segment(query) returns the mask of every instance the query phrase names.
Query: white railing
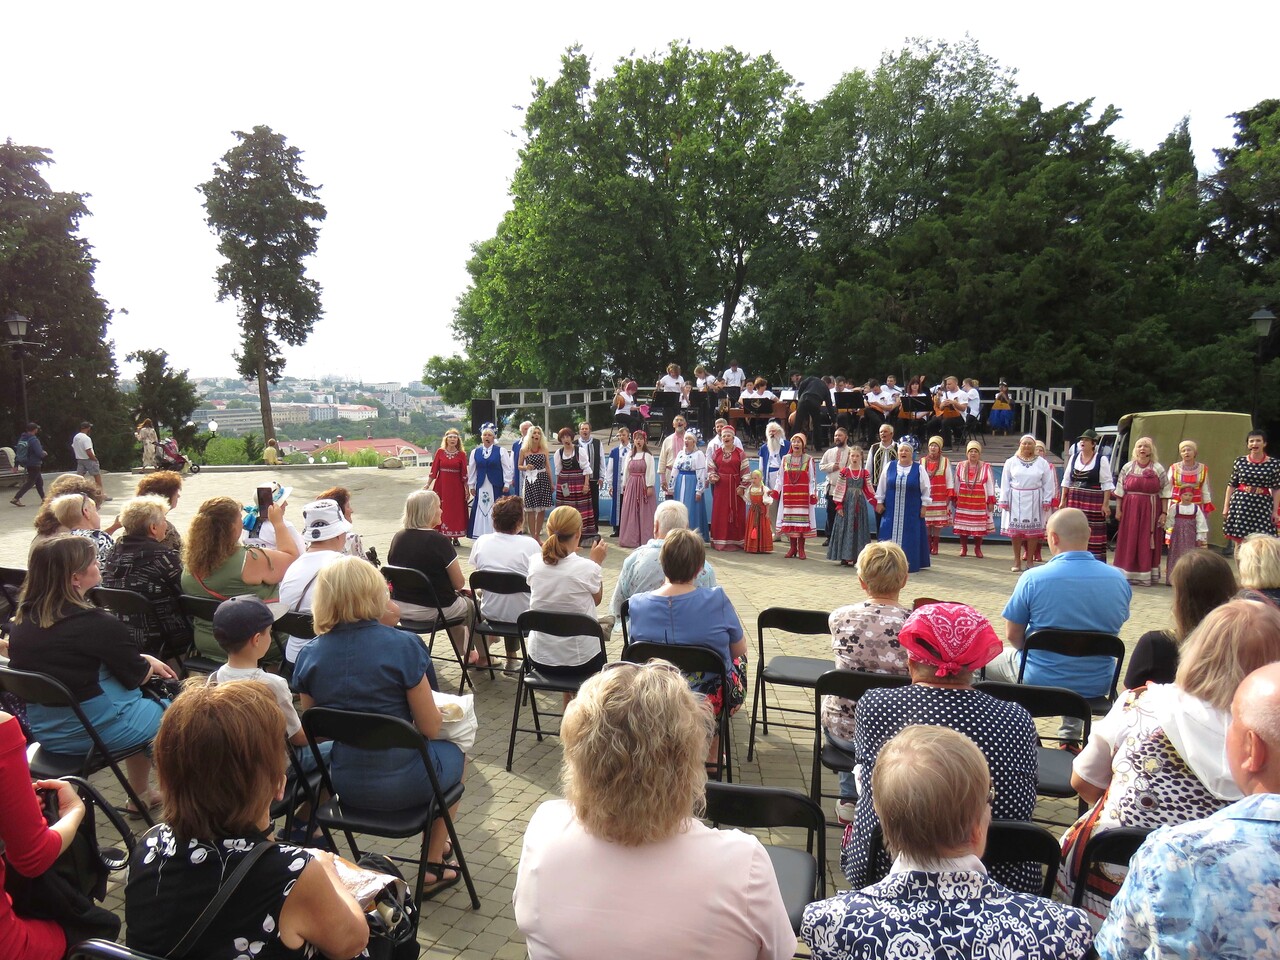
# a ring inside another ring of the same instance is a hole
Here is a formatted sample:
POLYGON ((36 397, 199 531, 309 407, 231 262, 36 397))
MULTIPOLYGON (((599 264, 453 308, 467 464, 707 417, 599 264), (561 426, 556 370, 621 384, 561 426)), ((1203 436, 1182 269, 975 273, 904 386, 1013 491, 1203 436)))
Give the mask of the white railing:
POLYGON ((491 397, 495 404, 498 422, 502 422, 504 410, 508 412, 542 406, 544 413, 542 427, 546 431, 552 428, 552 412, 558 410, 585 410, 594 405, 611 405, 616 394, 612 389, 598 388, 566 389, 510 388, 491 390, 491 397))

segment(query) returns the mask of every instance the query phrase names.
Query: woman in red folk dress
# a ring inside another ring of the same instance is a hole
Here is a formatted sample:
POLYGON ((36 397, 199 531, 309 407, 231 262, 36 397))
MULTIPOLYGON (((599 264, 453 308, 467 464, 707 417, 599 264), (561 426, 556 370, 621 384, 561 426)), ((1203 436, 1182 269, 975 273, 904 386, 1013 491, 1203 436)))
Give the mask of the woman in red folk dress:
POLYGON ((435 491, 440 499, 442 515, 438 530, 456 546, 467 531, 467 505, 466 486, 467 456, 462 447, 462 439, 458 430, 451 428, 443 436, 440 448, 433 457, 426 489, 435 491))
POLYGON ((739 550, 744 549, 746 505, 738 493, 747 480, 748 462, 744 453, 735 443, 736 431, 728 425, 721 432, 722 445, 708 460, 708 482, 713 488, 712 517, 710 528, 711 542, 714 549, 721 551, 739 550))
POLYGON ((1120 525, 1117 537, 1114 565, 1123 571, 1131 584, 1144 586, 1159 584, 1167 502, 1172 494, 1169 472, 1159 463, 1153 441, 1148 437, 1141 437, 1134 444, 1133 459, 1121 468, 1116 481, 1117 515, 1120 525))
POLYGON ((951 504, 954 494, 950 461, 942 453, 944 442, 940 435, 929 438, 928 451, 922 465, 929 478, 931 490, 931 503, 926 509, 925 520, 929 538, 929 548, 932 555, 938 555, 942 529, 951 522, 951 504))
POLYGON ((806 454, 806 439, 804 433, 797 433, 791 439, 790 452, 782 459, 780 467, 775 476, 775 483, 781 495, 778 517, 780 534, 788 536, 791 546, 785 558, 806 559, 804 540, 816 535, 817 465, 816 459, 806 454))
POLYGON ((1207 544, 1207 515, 1215 510, 1208 481, 1208 467, 1198 461, 1198 447, 1194 441, 1187 439, 1179 444, 1180 461, 1169 468, 1169 475, 1171 494, 1166 526, 1166 544, 1168 548, 1166 575, 1170 577, 1178 560, 1183 554, 1207 544))
POLYGON ((953 529, 958 534, 961 546, 960 557, 968 556, 968 542, 971 536, 974 541, 974 553, 977 558, 983 558, 982 541, 985 536, 994 530, 993 511, 996 501, 993 471, 990 464, 981 460, 982 446, 977 440, 971 440, 966 447, 966 460, 955 467, 954 477, 955 487, 955 509, 953 529))

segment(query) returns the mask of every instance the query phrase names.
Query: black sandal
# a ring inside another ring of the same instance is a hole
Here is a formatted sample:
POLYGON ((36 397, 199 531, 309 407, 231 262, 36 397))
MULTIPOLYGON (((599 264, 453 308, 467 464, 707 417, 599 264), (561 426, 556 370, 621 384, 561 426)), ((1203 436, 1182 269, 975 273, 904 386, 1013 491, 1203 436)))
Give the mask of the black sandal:
POLYGON ((437 877, 436 881, 424 884, 422 889, 421 902, 426 903, 442 892, 458 884, 462 877, 461 872, 457 864, 448 862, 440 863, 427 862, 425 869, 437 877), (450 878, 445 876, 446 871, 452 871, 454 875, 450 878))

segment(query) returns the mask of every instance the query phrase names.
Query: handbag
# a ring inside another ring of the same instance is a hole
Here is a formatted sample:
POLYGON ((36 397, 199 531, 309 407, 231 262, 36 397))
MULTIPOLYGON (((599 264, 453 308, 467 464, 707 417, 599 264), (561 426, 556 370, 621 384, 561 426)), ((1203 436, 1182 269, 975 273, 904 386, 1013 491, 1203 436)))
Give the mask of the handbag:
POLYGON ((478 730, 478 721, 474 706, 474 694, 468 694, 459 696, 433 691, 433 696, 443 718, 440 733, 436 739, 454 742, 464 754, 469 752, 474 744, 478 730))
POLYGON ((355 865, 365 872, 358 878, 351 875, 349 863, 335 856, 334 863, 340 877, 364 911, 370 934, 367 952, 370 960, 416 960, 421 950, 416 938, 419 914, 402 873, 392 860, 381 854, 365 853, 355 865), (378 881, 380 886, 370 889, 378 881))

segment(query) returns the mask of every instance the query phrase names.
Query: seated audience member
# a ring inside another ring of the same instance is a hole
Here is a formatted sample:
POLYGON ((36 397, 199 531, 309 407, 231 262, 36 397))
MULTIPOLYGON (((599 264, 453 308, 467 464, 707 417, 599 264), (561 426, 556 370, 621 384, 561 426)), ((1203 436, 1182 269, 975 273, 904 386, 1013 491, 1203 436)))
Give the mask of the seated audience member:
POLYGON ((1258 593, 1273 603, 1280 605, 1280 538, 1258 533, 1248 535, 1236 548, 1235 552, 1241 588, 1258 593))
MULTIPOLYGON (((1115 666, 1113 659, 1102 657, 1074 658, 1042 650, 1026 654, 1021 650, 1026 636, 1042 628, 1091 631, 1117 635, 1128 618, 1132 591, 1122 571, 1099 561, 1088 552, 1089 522, 1082 510, 1064 507, 1048 519, 1047 536, 1053 557, 1042 566, 1030 569, 1021 576, 1002 614, 1006 622, 1006 639, 1010 648, 998 655, 986 668, 987 679, 1016 683, 1022 658, 1027 659, 1023 682, 1035 685, 1064 687, 1089 698, 1109 694, 1115 666)), ((1080 740, 1084 723, 1076 718, 1063 718, 1059 733, 1062 738, 1080 740)))
MULTIPOLYGON (((168 502, 170 510, 177 508, 181 496, 183 481, 182 474, 172 470, 159 470, 144 475, 139 479, 136 490, 137 496, 155 495, 162 497, 168 502)), ((160 542, 181 555, 182 545, 182 538, 175 526, 166 517, 164 538, 160 542)), ((107 532, 115 532, 109 528, 107 532)))
MULTIPOLYGON (((447 620, 459 619, 463 621, 448 627, 448 634, 459 657, 466 654, 475 616, 474 608, 457 553, 449 538, 438 530, 442 515, 439 495, 433 491, 419 490, 410 493, 406 499, 401 529, 393 536, 387 558, 387 564, 418 570, 429 580, 435 595, 402 590, 394 599, 406 620, 434 623, 438 614, 433 602, 437 601, 447 620)), ((470 663, 479 663, 479 656, 472 650, 470 663)))
POLYGON ((348 530, 343 552, 347 555, 365 558, 366 554, 361 535, 355 531, 353 521, 354 513, 350 491, 346 487, 337 486, 324 491, 314 499, 318 500, 332 500, 336 502, 342 514, 343 518, 352 528, 348 530))
POLYGON ((929 958, 986 956, 1073 960, 1087 956, 1094 935, 1084 911, 1036 896, 1007 889, 991 879, 981 860, 992 816, 991 799, 998 791, 983 753, 968 737, 942 726, 913 724, 894 736, 881 749, 872 779, 876 814, 883 830, 884 844, 895 858, 888 877, 873 885, 808 905, 800 933, 815 960, 844 960, 893 956, 929 958))
MULTIPOLYGON (((320 569, 347 554, 344 547, 351 528, 336 500, 320 499, 303 507, 303 539, 306 546, 306 551, 290 565, 279 585, 279 602, 286 612, 311 613, 314 588, 320 569)), ((291 664, 295 663, 300 650, 311 641, 307 639, 289 636, 285 648, 285 660, 291 664)))
MULTIPOLYGON (((1280 611, 1264 603, 1236 599, 1209 613, 1187 640, 1172 684, 1152 684, 1126 692, 1105 717, 1094 725, 1087 745, 1072 763, 1072 783, 1083 801, 1094 806, 1063 837, 1064 855, 1058 878, 1058 888, 1070 899, 1077 882, 1083 849, 1094 834, 1117 827, 1154 827, 1207 817, 1241 797, 1227 764, 1225 749, 1232 697, 1243 678, 1255 669, 1280 658, 1280 611)), ((1105 867, 1088 877, 1084 906, 1096 917, 1103 918, 1124 870, 1105 867)))
MULTIPOLYGON (((0 886, 4 885, 6 870, 12 870, 24 877, 39 878, 70 846, 85 815, 85 807, 72 784, 59 780, 39 780, 34 785, 37 789, 56 791, 58 817, 52 825, 47 823, 33 784, 26 757, 26 742, 19 723, 11 714, 0 711, 0 838, 4 843, 5 858, 0 859, 0 886)), ((66 955, 68 945, 84 937, 52 920, 19 916, 14 910, 11 895, 0 888, 0 955, 9 960, 60 960, 66 955)))
MULTIPOLYGON (((243 519, 241 538, 242 542, 251 546, 265 547, 271 549, 283 549, 279 545, 284 542, 279 536, 276 525, 267 518, 257 525, 257 530, 251 529, 252 523, 250 516, 257 517, 256 504, 255 500, 254 512, 243 519)), ((274 481, 262 486, 270 486, 272 490, 272 503, 281 509, 282 528, 292 541, 299 556, 305 549, 305 544, 297 528, 285 516, 292 490, 274 481)))
POLYGON ((33 539, 31 547, 53 536, 71 534, 85 538, 94 545, 99 563, 105 563, 114 545, 112 537, 101 529, 101 520, 97 502, 91 495, 72 493, 55 496, 49 504, 49 510, 58 523, 48 536, 38 535, 33 539))
MULTIPOLYGON (((284 526, 284 506, 274 503, 268 510, 267 523, 277 528, 276 539, 282 546, 278 549, 244 545, 240 541, 242 508, 230 497, 215 497, 203 502, 188 529, 184 544, 183 594, 223 601, 231 596, 251 594, 265 600, 277 600, 279 584, 298 555, 294 542, 284 526)), ((225 655, 214 639, 209 621, 197 619, 193 623, 196 649, 203 656, 219 662, 225 661, 225 655)))
POLYGON ((706 778, 703 762, 711 735, 711 718, 670 663, 656 661, 645 666, 618 664, 588 680, 564 713, 564 798, 543 802, 532 817, 525 834, 513 898, 517 925, 526 940, 530 960, 594 960, 601 957, 631 960, 674 957, 712 960, 762 960, 792 957, 796 944, 772 866, 759 840, 736 830, 714 830, 695 819, 703 809, 706 778))
MULTIPOLYGON (((829 621, 836 668, 899 675, 908 674, 908 654, 898 641, 898 635, 910 613, 900 602, 900 593, 908 581, 907 558, 898 544, 886 541, 868 544, 859 554, 856 567, 859 585, 867 595, 866 600, 838 608, 830 614, 829 621)), ((835 745, 851 753, 855 748, 853 741, 856 701, 828 696, 824 701, 822 719, 825 736, 835 745)), ((853 772, 839 772, 840 796, 837 802, 837 817, 843 823, 853 823, 857 794, 853 772)))
MULTIPOLYGON (((241 682, 207 686, 194 680, 168 711, 155 744, 157 772, 164 795, 164 822, 144 834, 133 849, 125 894, 126 944, 132 949, 164 957, 178 944, 237 866, 258 844, 269 843, 270 809, 285 780, 285 754, 280 748, 286 722, 270 690, 261 684, 241 682)), ((274 844, 254 865, 228 903, 211 922, 189 955, 205 957, 293 957, 311 948, 328 957, 353 957, 365 949, 369 926, 355 899, 346 891, 335 870, 332 853, 274 844)))
POLYGON ((1103 960, 1137 960, 1154 957, 1275 957, 1278 951, 1277 892, 1280 888, 1280 664, 1272 663, 1247 675, 1233 698, 1226 747, 1232 776, 1244 798, 1206 818, 1154 831, 1130 862, 1129 872, 1098 935, 1096 946, 1103 960))
POLYGON ((31 542, 30 548, 59 533, 69 532, 60 529, 61 523, 52 510, 53 501, 62 496, 73 493, 86 496, 94 500, 96 506, 100 509, 105 499, 89 477, 72 474, 62 474, 51 482, 47 495, 42 502, 33 520, 36 533, 31 542))
POLYGON ((170 508, 170 502, 158 496, 150 495, 133 498, 126 503, 119 517, 125 535, 115 544, 102 568, 102 586, 133 591, 142 595, 149 601, 154 613, 149 615, 118 613, 118 617, 131 631, 140 648, 163 659, 183 654, 188 650, 192 639, 191 623, 181 611, 179 600, 182 593, 182 566, 180 556, 165 544, 165 535, 169 525, 165 515, 170 508))
MULTIPOLYGON (((910 686, 869 690, 857 703, 854 734, 855 775, 859 791, 853 828, 847 832, 841 860, 842 869, 854 888, 865 886, 873 871, 882 873, 890 867, 886 857, 878 864, 870 863, 870 840, 877 821, 873 781, 879 751, 889 739, 911 724, 934 724, 954 729, 973 740, 987 758, 996 792, 992 816, 1001 819, 1028 821, 1035 807, 1039 740, 1031 717, 1023 707, 972 689, 973 672, 989 663, 1001 646, 988 620, 971 607, 954 602, 925 605, 908 616, 897 638, 907 652, 910 686)), ((1039 890, 1043 885, 1034 864, 1000 864, 991 871, 998 881, 1025 893, 1039 890)))
MULTIPOLYGON (((676 529, 688 529, 688 508, 678 500, 666 500, 658 505, 654 517, 653 538, 632 551, 625 560, 620 571, 611 600, 611 612, 616 617, 620 617, 622 603, 635 595, 657 589, 663 582, 664 578, 659 559, 659 552, 666 537, 676 529)), ((707 562, 694 580, 698 587, 716 587, 715 571, 707 562)))
POLYGON ((1166 684, 1174 682, 1181 647, 1188 636, 1209 612, 1232 599, 1237 591, 1236 579, 1229 563, 1218 554, 1206 549, 1196 549, 1184 553, 1168 576, 1172 591, 1172 608, 1174 627, 1172 631, 1149 631, 1141 636, 1129 657, 1123 685, 1132 690, 1149 682, 1166 684))
MULTIPOLYGON (((469 564, 478 571, 518 574, 527 578, 530 563, 541 554, 537 541, 523 534, 524 506, 520 497, 511 496, 498 499, 492 510, 493 533, 485 534, 476 539, 470 551, 469 564)), ((504 594, 492 593, 481 596, 481 613, 486 620, 514 624, 521 613, 529 609, 529 594, 504 594)), ((506 658, 504 673, 511 674, 519 673, 519 638, 505 638, 506 658)), ((482 666, 489 662, 488 638, 479 645, 482 666)))
POLYGON ((737 711, 745 700, 746 680, 747 640, 740 620, 731 602, 721 587, 699 587, 694 580, 705 567, 705 548, 700 537, 688 529, 676 529, 666 535, 659 552, 659 561, 665 581, 652 592, 637 594, 630 599, 630 640, 681 645, 699 645, 715 649, 723 662, 730 689, 723 691, 718 674, 695 673, 689 676, 691 688, 705 696, 717 716, 727 706, 731 714, 737 711))
POLYGON ((264 464, 269 465, 279 465, 282 461, 281 454, 275 437, 268 439, 262 455, 264 464))
MULTIPOLYGON (((386 583, 373 565, 354 557, 343 557, 320 570, 312 609, 317 638, 301 650, 292 679, 293 689, 300 695, 303 712, 314 706, 381 714, 412 722, 428 740, 427 747, 440 788, 446 791, 463 780, 466 758, 456 744, 439 738, 443 720, 434 698, 429 676, 430 654, 417 636, 378 622, 389 601, 386 583)), ((336 743, 331 753, 331 777, 336 793, 350 806, 377 811, 394 811, 425 804, 432 796, 431 781, 415 750, 367 750, 336 743)), ((428 845, 428 871, 424 899, 456 884, 461 877, 453 863, 444 862, 449 835, 443 819, 434 821, 428 845)))
MULTIPOLYGON (((93 543, 77 536, 57 536, 35 547, 11 627, 9 654, 12 669, 45 673, 66 686, 109 749, 122 751, 151 742, 160 723, 165 704, 143 696, 140 687, 152 677, 175 678, 174 670, 155 657, 141 653, 128 628, 107 611, 95 608, 84 596, 102 580, 93 543)), ((50 753, 85 756, 95 745, 71 708, 29 704, 26 717, 36 740, 50 753)), ((124 762, 130 786, 151 807, 160 800, 149 788, 150 760, 145 751, 129 755, 124 762)), ((129 808, 127 812, 139 817, 142 812, 129 808)))
MULTIPOLYGON (((591 547, 589 560, 577 553, 582 534, 582 516, 574 507, 562 506, 552 511, 547 522, 547 535, 539 558, 531 559, 528 578, 531 610, 556 613, 571 613, 594 617, 603 593, 602 564, 607 554, 607 544, 601 538, 591 547)), ((596 672, 605 664, 605 655, 601 652, 598 638, 593 636, 557 637, 534 631, 529 634, 527 652, 532 665, 544 675, 571 678, 586 677, 596 672)), ((614 627, 614 616, 599 617, 602 631, 607 636, 614 627)))

